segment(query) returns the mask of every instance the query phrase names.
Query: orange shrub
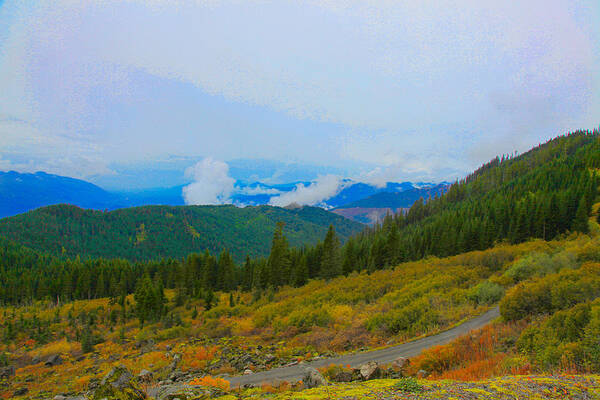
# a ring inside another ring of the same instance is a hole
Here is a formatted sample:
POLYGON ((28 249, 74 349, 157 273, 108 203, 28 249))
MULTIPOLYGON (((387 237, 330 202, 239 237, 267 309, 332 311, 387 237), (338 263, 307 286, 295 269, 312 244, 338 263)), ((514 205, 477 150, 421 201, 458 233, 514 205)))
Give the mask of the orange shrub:
POLYGON ((209 347, 203 347, 188 349, 182 353, 182 370, 200 370, 205 369, 209 361, 213 359, 217 350, 217 346, 213 346, 209 347))
POLYGON ((412 359, 408 372, 413 374, 422 369, 428 371, 431 379, 477 380, 507 374, 524 374, 530 372, 530 366, 526 361, 515 359, 509 359, 504 344, 507 340, 514 340, 524 328, 526 323, 521 321, 517 323, 496 323, 461 337, 446 345, 437 346, 425 351, 419 356, 412 359))
POLYGON ((208 375, 201 378, 196 378, 188 383, 191 385, 194 385, 211 387, 215 387, 224 390, 229 390, 229 386, 230 386, 229 382, 223 379, 218 377, 213 377, 208 375))

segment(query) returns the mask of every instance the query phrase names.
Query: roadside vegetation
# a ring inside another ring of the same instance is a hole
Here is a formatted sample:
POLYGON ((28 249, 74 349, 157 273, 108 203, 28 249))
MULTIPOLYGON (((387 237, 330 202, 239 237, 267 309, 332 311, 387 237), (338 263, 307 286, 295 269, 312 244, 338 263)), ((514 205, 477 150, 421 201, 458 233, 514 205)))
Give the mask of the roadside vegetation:
MULTIPOLYGON (((217 257, 207 252, 180 259, 133 263, 125 260, 85 259, 46 255, 4 239, 0 243, 0 398, 47 398, 57 394, 75 394, 98 386, 99 379, 119 364, 139 377, 141 388, 150 391, 168 382, 190 382, 226 394, 227 389, 219 375, 249 373, 344 353, 393 345, 442 331, 498 305, 502 316, 499 321, 445 345, 430 349, 409 361, 402 374, 421 379, 348 385, 366 398, 390 391, 399 392, 420 388, 433 396, 437 390, 486 391, 476 384, 444 384, 432 382, 442 379, 472 381, 508 375, 575 374, 587 376, 561 379, 549 384, 568 392, 597 390, 596 376, 600 371, 600 231, 598 215, 596 167, 600 164, 597 131, 560 137, 521 156, 494 161, 455 186, 443 197, 414 205, 406 216, 388 217, 382 224, 351 239, 343 247, 332 226, 318 245, 298 248, 290 246, 282 224, 277 224, 268 258, 249 258, 240 266, 226 250, 217 257)), ((242 395, 249 397, 302 389, 287 385, 252 389, 242 395)), ((508 378, 497 385, 516 385, 508 378)), ((342 394, 347 386, 334 386, 342 394)))

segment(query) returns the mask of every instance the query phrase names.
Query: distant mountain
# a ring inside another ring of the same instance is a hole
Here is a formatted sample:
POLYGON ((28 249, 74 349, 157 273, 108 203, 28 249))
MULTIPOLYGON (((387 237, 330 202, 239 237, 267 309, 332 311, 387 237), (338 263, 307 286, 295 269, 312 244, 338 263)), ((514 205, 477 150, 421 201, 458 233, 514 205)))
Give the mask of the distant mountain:
POLYGON ((399 192, 380 192, 368 197, 352 202, 343 205, 332 210, 332 212, 361 223, 372 224, 380 220, 388 214, 394 214, 410 208, 415 202, 421 198, 425 200, 438 196, 446 192, 449 186, 450 185, 446 183, 420 188, 413 188, 399 192))
POLYGON ((67 203, 76 205, 86 208, 102 209, 115 207, 120 202, 120 196, 108 192, 95 185, 81 180, 39 172, 33 174, 12 172, 0 172, 0 217, 4 217, 19 214, 40 207, 54 204, 67 203))
POLYGON ((359 182, 353 183, 349 180, 347 186, 339 193, 325 202, 329 207, 338 207, 369 197, 378 193, 386 192, 389 193, 403 192, 415 188, 414 184, 407 182, 399 183, 389 182, 384 186, 381 187, 359 182))
POLYGON ((292 209, 267 206, 252 207, 218 206, 151 206, 128 208, 107 212, 83 209, 68 205, 54 205, 0 220, 0 234, 30 248, 56 255, 90 257, 123 258, 135 261, 158 259, 165 257, 182 258, 193 252, 200 252, 207 249, 212 253, 218 253, 225 249, 229 249, 236 261, 241 262, 247 254, 253 257, 268 255, 277 221, 285 223, 284 231, 292 247, 311 244, 323 239, 329 226, 333 225, 342 240, 362 230, 365 226, 317 207, 300 207, 292 209))
MULTIPOLYGON (((106 210, 148 205, 166 205, 177 206, 185 204, 182 194, 183 185, 166 188, 160 188, 131 191, 108 191, 86 181, 39 172, 33 174, 12 172, 0 172, 0 218, 15 215, 45 206, 57 204, 70 204, 89 209, 106 210)), ((386 194, 383 198, 406 192, 434 187, 430 184, 404 182, 400 183, 389 182, 384 186, 379 186, 346 180, 343 189, 332 197, 323 201, 320 205, 327 209, 345 207, 353 203, 353 207, 367 207, 354 204, 378 194, 386 194)), ((231 199, 232 203, 239 206, 251 205, 255 206, 268 204, 272 198, 294 190, 299 183, 307 187, 311 182, 307 181, 297 181, 280 184, 267 184, 260 182, 247 183, 242 181, 237 181, 231 199)), ((400 196, 402 207, 410 207, 406 199, 416 200, 419 196, 400 196)), ((388 200, 382 200, 372 208, 391 207, 388 200)))

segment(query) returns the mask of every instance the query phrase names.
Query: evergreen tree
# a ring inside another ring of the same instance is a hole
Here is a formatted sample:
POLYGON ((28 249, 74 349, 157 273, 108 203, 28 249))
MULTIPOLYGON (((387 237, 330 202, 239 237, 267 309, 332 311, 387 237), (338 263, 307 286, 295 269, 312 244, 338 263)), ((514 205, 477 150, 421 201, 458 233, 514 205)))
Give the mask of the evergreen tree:
POLYGON ((584 233, 589 233, 588 214, 588 206, 585 197, 582 197, 580 201, 575 215, 575 219, 573 221, 572 230, 577 231, 584 233))
POLYGON ((323 257, 321 263, 321 276, 328 279, 340 275, 342 272, 340 249, 340 242, 332 225, 331 224, 323 243, 323 257))

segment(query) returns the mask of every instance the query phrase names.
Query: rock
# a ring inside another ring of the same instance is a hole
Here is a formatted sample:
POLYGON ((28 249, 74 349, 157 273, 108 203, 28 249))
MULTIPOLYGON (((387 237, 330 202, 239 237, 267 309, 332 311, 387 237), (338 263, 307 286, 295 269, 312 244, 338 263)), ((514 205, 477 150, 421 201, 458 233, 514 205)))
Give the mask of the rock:
POLYGON ((353 374, 350 372, 342 371, 333 376, 332 379, 333 381, 338 382, 352 382, 353 380, 353 374))
POLYGON ((61 395, 57 395, 52 399, 55 400, 65 400, 68 398, 65 396, 61 395))
POLYGON ((394 367, 396 369, 405 369, 403 368, 410 364, 410 360, 408 358, 402 357, 398 357, 392 363, 392 367, 394 367))
POLYGON ((372 361, 362 365, 360 368, 360 373, 363 380, 369 380, 378 378, 381 372, 377 362, 372 361))
POLYGON ((91 378, 88 384, 88 390, 94 390, 98 388, 100 384, 100 380, 97 378, 91 378))
POLYGON ((269 364, 276 360, 276 357, 272 354, 266 354, 265 357, 265 363, 269 364))
POLYGON ((170 352, 172 348, 172 346, 170 345, 166 345, 165 350, 168 352, 170 352))
POLYGON ((161 386, 158 390, 156 396, 156 400, 173 400, 178 399, 182 400, 193 399, 207 399, 216 397, 223 392, 212 391, 204 387, 182 386, 161 386))
POLYGON ((186 377, 187 376, 186 373, 176 370, 177 371, 173 371, 169 376, 168 379, 174 382, 182 380, 182 378, 186 377))
POLYGON ((397 359, 392 362, 392 368, 398 371, 403 371, 405 367, 409 365, 410 363, 409 359, 408 359, 404 357, 398 357, 397 359))
POLYGON ((45 363, 46 366, 54 366, 62 364, 62 360, 60 356, 58 355, 53 355, 49 357, 45 363))
POLYGON ((253 371, 251 369, 248 369, 244 370, 243 374, 245 375, 249 375, 253 374, 253 371))
POLYGON ((35 356, 36 357, 33 357, 31 362, 33 363, 31 364, 37 364, 41 362, 40 358, 39 356, 35 356))
POLYGON ((13 392, 13 396, 22 396, 28 393, 28 388, 26 387, 21 387, 13 392))
POLYGON ((138 375, 138 381, 143 382, 151 382, 153 378, 153 373, 147 370, 143 369, 138 375))
POLYGON ((8 379, 13 376, 15 375, 15 370, 14 366, 7 366, 9 367, 0 368, 0 379, 8 379))
POLYGON ((109 399, 130 400, 139 400, 146 399, 145 393, 137 386, 131 373, 123 366, 119 366, 112 369, 102 380, 98 388, 94 391, 92 399, 95 400, 109 399))
POLYGON ((423 370, 419 370, 417 373, 417 378, 421 379, 426 377, 428 375, 427 371, 423 370))
POLYGON ((329 385, 325 378, 321 374, 321 373, 314 368, 310 367, 306 367, 304 375, 302 380, 304 387, 308 389, 326 385, 329 385))

